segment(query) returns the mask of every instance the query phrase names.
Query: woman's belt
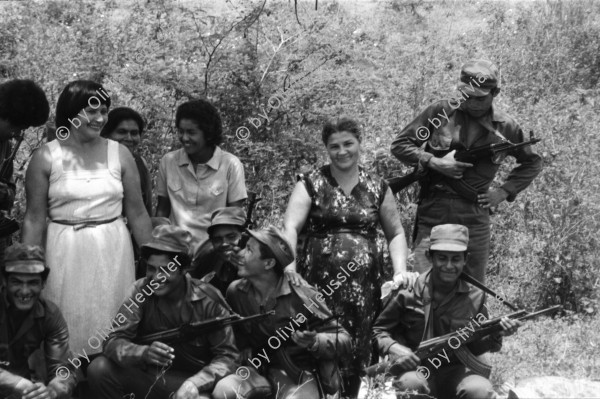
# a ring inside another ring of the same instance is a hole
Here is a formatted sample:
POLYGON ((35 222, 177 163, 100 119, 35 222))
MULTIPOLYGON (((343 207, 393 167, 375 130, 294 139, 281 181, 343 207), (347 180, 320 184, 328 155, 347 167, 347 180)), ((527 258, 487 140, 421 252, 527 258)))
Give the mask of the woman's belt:
POLYGON ((343 228, 339 228, 337 229, 331 229, 320 231, 313 231, 307 232, 308 236, 319 238, 325 238, 329 235, 336 234, 357 234, 369 239, 373 239, 377 238, 377 230, 367 231, 355 229, 343 228))
POLYGON ((63 220, 52 220, 53 224, 54 223, 65 225, 72 226, 74 230, 79 230, 85 228, 91 227, 95 227, 99 225, 111 223, 120 218, 119 216, 113 218, 109 219, 94 221, 89 221, 83 222, 63 220))

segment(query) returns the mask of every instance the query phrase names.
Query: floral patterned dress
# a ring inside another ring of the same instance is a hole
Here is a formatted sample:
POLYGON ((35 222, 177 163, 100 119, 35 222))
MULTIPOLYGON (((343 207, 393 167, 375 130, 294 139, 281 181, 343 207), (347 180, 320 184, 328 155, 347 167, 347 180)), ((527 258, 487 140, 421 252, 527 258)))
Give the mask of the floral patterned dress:
POLYGON ((359 182, 347 196, 332 175, 328 164, 306 175, 300 175, 298 180, 303 182, 312 200, 311 210, 303 232, 306 236, 304 243, 298 246, 298 271, 309 283, 319 288, 325 299, 327 305, 333 313, 341 315, 341 322, 354 339, 353 355, 349 365, 346 361, 346 373, 355 374, 362 368, 368 366, 371 358, 371 331, 372 323, 379 306, 379 277, 382 259, 376 239, 377 233, 376 228, 379 224, 379 211, 388 186, 383 179, 372 176, 359 167, 359 182))

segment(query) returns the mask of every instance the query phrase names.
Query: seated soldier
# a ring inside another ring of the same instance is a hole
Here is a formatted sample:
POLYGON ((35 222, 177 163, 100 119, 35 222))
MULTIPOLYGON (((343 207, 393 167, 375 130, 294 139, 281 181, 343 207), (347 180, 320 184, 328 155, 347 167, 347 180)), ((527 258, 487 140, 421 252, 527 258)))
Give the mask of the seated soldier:
POLYGON ((489 351, 499 351, 502 343, 502 336, 514 334, 522 322, 505 318, 501 320, 502 331, 457 348, 446 356, 441 355, 437 362, 424 364, 430 373, 414 371, 421 361, 413 352, 419 345, 421 341, 451 333, 473 323, 481 322, 488 318, 484 292, 459 278, 467 261, 468 230, 465 226, 452 224, 434 226, 430 235, 430 245, 427 255, 433 266, 429 271, 419 277, 411 289, 401 290, 386 306, 374 325, 374 338, 381 354, 386 355, 403 369, 404 373, 394 382, 398 391, 416 390, 420 393, 430 393, 439 399, 452 398, 475 398, 479 399, 496 397, 488 377, 477 374, 469 368, 481 369, 473 364, 482 358, 468 358, 473 355, 478 356, 489 351), (458 359, 457 355, 470 360, 464 364, 458 359))
POLYGON ((276 314, 266 321, 242 325, 236 331, 236 337, 240 350, 250 354, 242 359, 248 361, 247 367, 241 367, 236 373, 219 382, 235 388, 235 394, 224 399, 245 399, 251 397, 264 398, 269 387, 268 377, 271 382, 273 393, 277 392, 277 399, 289 399, 320 398, 319 383, 325 392, 332 394, 340 389, 340 381, 337 365, 338 357, 349 355, 351 348, 351 336, 334 320, 318 324, 332 315, 325 305, 325 297, 310 286, 292 286, 283 275, 283 268, 294 260, 292 248, 278 229, 271 227, 261 231, 248 231, 251 237, 242 253, 244 261, 238 268, 238 275, 242 278, 232 283, 227 291, 228 301, 236 312, 243 316, 275 310, 276 314))
POLYGON ((201 278, 214 271, 214 276, 208 281, 225 295, 229 284, 237 278, 237 265, 244 261, 239 254, 239 246, 246 221, 246 215, 244 210, 239 207, 225 207, 218 209, 211 214, 211 224, 208 228, 209 239, 202 247, 199 252, 203 253, 207 252, 204 247, 211 246, 209 252, 196 261, 198 266, 191 274, 194 278, 201 278))
POLYGON ((54 303, 39 298, 50 270, 45 264, 44 252, 41 247, 21 244, 14 244, 6 249, 2 272, 4 284, 0 301, 0 397, 36 399, 49 398, 69 398, 77 382, 76 371, 69 362, 68 331, 67 325, 60 311, 54 303), (49 383, 33 382, 27 359, 35 351, 44 343, 45 361, 49 383))
MULTIPOLYGON (((231 327, 226 327, 199 336, 195 339, 170 345, 157 341, 147 345, 134 344, 137 337, 179 327, 183 324, 228 316, 229 308, 220 294, 214 287, 192 278, 184 271, 190 264, 190 252, 191 234, 177 226, 159 225, 153 229, 153 240, 141 246, 141 257, 146 262, 147 272, 146 278, 136 281, 129 296, 122 305, 112 324, 114 330, 104 343, 103 355, 94 360, 88 370, 90 385, 97 398, 120 398, 132 393, 138 398, 166 398, 187 399, 210 398, 217 381, 234 371, 239 357, 231 327)), ((214 398, 224 396, 213 391, 214 398)))

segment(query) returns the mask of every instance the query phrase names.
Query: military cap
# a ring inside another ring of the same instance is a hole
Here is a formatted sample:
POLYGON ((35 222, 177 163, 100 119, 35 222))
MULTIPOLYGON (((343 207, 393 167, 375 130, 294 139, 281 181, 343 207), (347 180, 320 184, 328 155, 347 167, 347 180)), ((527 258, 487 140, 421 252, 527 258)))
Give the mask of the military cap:
POLYGON ((259 242, 267 246, 271 251, 280 265, 284 266, 284 267, 294 261, 295 257, 291 246, 280 230, 270 225, 267 229, 261 230, 248 230, 248 233, 259 242))
POLYGON ((35 245, 29 245, 17 243, 6 248, 4 258, 4 268, 6 273, 17 273, 36 274, 44 272, 47 268, 45 264, 45 260, 44 251, 42 247, 35 245))
POLYGON ((457 88, 467 96, 479 97, 487 95, 494 88, 500 87, 500 74, 498 69, 491 61, 478 59, 474 59, 466 62, 461 69, 459 82, 457 88))
POLYGON ((246 218, 246 213, 242 208, 233 206, 235 207, 226 207, 220 208, 214 211, 211 216, 211 224, 207 230, 210 235, 212 227, 220 225, 233 225, 241 227, 245 226, 246 218))
POLYGON ((432 227, 430 235, 430 250, 439 251, 443 251, 462 252, 467 250, 469 238, 469 235, 467 227, 457 224, 445 224, 432 227))
POLYGON ((152 232, 153 237, 151 241, 144 244, 141 247, 142 256, 144 257, 148 249, 153 249, 168 252, 189 254, 192 237, 191 233, 177 226, 164 224, 165 225, 159 225, 154 228, 152 232))

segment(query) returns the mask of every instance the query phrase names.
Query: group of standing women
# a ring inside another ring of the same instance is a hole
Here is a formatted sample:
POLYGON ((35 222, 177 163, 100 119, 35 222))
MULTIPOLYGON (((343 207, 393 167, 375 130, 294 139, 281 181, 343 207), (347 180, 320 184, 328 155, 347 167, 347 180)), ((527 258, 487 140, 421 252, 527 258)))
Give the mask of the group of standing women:
MULTIPOLYGON (((108 327, 135 276, 133 241, 140 244, 151 239, 152 181, 146 161, 138 155, 136 148, 144 128, 144 121, 138 113, 128 108, 118 108, 109 113, 110 97, 97 95, 105 92, 101 85, 90 81, 76 81, 68 84, 60 95, 56 108, 56 126, 69 128, 66 138, 49 142, 36 151, 27 171, 26 182, 27 205, 22 238, 25 244, 45 245, 48 265, 51 271, 44 294, 61 308, 69 326, 72 352, 94 353, 87 341, 97 331, 108 327)), ((360 166, 361 134, 357 123, 346 118, 324 125, 322 139, 331 162, 299 178, 290 198, 283 222, 285 235, 296 251, 296 261, 288 266, 285 273, 291 284, 313 284, 324 293, 329 308, 341 317, 341 322, 354 338, 353 358, 346 362, 346 396, 355 397, 359 387, 358 371, 371 361, 371 326, 379 306, 379 287, 383 256, 376 243, 377 229, 380 225, 388 242, 395 280, 407 284, 416 276, 406 272, 407 244, 392 193, 382 178, 371 174, 360 166), (338 273, 351 262, 355 264, 355 272, 347 279, 341 280, 338 273), (298 246, 300 236, 306 237, 298 246)), ((207 239, 206 231, 212 211, 223 206, 242 206, 246 195, 243 168, 238 158, 217 147, 222 138, 221 121, 217 109, 203 99, 182 104, 177 111, 176 125, 182 148, 165 155, 160 165, 157 216, 169 217, 173 223, 189 229, 196 238, 195 247, 197 257, 207 239)))

